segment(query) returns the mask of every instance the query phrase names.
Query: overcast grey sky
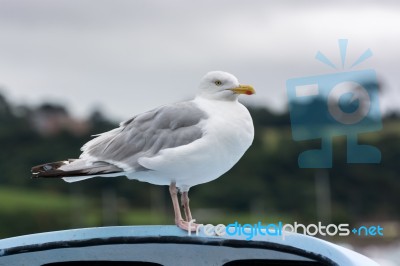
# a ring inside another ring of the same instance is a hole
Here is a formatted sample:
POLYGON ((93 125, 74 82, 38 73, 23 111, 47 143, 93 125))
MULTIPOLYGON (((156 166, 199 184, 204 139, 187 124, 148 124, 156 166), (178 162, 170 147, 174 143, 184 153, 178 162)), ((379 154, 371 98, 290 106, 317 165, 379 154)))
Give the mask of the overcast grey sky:
POLYGON ((341 65, 337 40, 341 38, 348 39, 348 65, 367 49, 371 49, 374 55, 354 69, 374 68, 384 84, 384 93, 381 97, 381 106, 384 111, 400 106, 400 5, 395 1, 218 1, 211 0, 192 2, 184 1, 72 0, 0 0, 0 81, 1 91, 14 102, 35 105, 45 101, 54 101, 64 104, 77 116, 85 116, 95 107, 101 108, 112 118, 123 119, 163 104, 170 103, 193 97, 197 89, 198 82, 205 73, 212 70, 224 70, 236 75, 241 83, 254 85, 257 92, 249 101, 283 111, 287 103, 285 83, 288 78, 336 72, 313 58, 317 51, 321 51, 335 63, 341 65))

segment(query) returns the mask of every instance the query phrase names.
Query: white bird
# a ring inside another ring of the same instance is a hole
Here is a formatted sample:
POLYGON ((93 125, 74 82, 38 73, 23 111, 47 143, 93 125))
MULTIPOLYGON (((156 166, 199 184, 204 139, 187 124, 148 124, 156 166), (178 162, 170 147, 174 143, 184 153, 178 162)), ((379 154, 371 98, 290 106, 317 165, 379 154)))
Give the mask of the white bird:
POLYGON ((197 225, 193 221, 189 205, 188 191, 193 186, 211 181, 219 177, 233 167, 239 160, 252 143, 254 136, 254 128, 251 116, 245 106, 238 102, 238 95, 243 94, 251 95, 255 93, 253 87, 246 85, 241 85, 233 75, 220 71, 214 71, 206 74, 201 81, 197 95, 193 100, 162 106, 153 110, 137 115, 130 119, 121 123, 119 127, 99 135, 85 144, 81 149, 82 153, 79 159, 73 159, 36 166, 32 168, 32 177, 62 178, 67 182, 73 182, 99 176, 106 177, 125 176, 129 178, 157 185, 168 185, 173 203, 176 225, 185 230, 195 230, 197 225), (179 189, 181 193, 181 200, 186 220, 182 218, 177 194, 179 189))

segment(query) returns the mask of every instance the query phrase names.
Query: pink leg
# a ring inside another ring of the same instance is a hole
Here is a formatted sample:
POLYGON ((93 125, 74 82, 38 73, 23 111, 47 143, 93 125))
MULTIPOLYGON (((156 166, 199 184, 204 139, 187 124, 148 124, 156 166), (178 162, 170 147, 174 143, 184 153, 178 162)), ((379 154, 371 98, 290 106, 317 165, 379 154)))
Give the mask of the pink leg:
POLYGON ((192 217, 189 205, 189 201, 188 192, 182 192, 181 198, 181 202, 184 209, 186 221, 188 222, 192 220, 192 217))
MULTIPOLYGON (((179 203, 177 195, 178 194, 178 190, 176 187, 175 183, 171 183, 169 189, 173 205, 175 217, 175 224, 180 228, 186 231, 195 231, 197 226, 195 223, 190 223, 191 219, 191 214, 190 216, 190 220, 188 221, 184 221, 181 214, 179 203)), ((185 211, 186 216, 186 212, 186 208, 185 211)), ((189 209, 189 213, 190 215, 190 211, 189 209)), ((188 218, 188 216, 185 217, 188 218)))

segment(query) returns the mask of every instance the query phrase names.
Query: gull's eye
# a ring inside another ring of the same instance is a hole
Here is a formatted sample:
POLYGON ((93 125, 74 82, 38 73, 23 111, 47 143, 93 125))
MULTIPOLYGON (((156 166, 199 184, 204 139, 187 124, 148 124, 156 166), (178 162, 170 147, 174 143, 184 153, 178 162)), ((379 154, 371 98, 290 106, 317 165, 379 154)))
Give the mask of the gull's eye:
POLYGON ((219 80, 216 80, 214 83, 216 84, 214 85, 221 86, 222 84, 223 83, 219 80))

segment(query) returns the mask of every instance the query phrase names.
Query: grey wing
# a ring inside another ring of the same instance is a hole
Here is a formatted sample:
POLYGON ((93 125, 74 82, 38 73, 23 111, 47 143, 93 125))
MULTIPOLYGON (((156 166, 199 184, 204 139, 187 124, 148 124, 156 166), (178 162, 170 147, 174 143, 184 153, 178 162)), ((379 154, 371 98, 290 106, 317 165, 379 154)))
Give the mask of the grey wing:
POLYGON ((182 102, 176 104, 164 106, 136 116, 120 124, 120 127, 100 135, 83 146, 81 158, 91 158, 101 161, 111 162, 120 167, 127 168, 134 171, 147 170, 137 162, 140 157, 151 157, 155 155, 163 149, 172 148, 188 144, 202 137, 203 132, 199 125, 200 121, 208 117, 206 113, 200 109, 192 102, 182 102))

